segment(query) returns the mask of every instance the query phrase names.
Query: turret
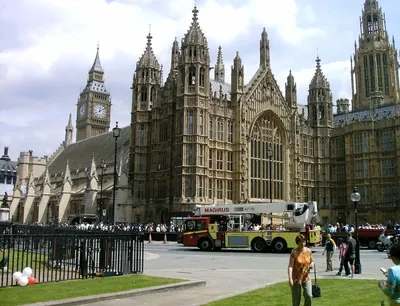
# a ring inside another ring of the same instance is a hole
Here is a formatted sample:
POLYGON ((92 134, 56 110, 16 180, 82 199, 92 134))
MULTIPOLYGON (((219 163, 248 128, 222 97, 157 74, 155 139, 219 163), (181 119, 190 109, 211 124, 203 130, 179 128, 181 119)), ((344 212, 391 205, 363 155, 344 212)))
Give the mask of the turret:
POLYGON ((295 81, 291 71, 290 69, 286 84, 285 85, 285 97, 287 104, 291 107, 296 107, 297 103, 297 90, 295 81))
POLYGON ((180 75, 179 80, 179 86, 184 89, 180 93, 193 94, 193 93, 204 96, 209 96, 209 89, 210 79, 209 75, 210 59, 207 40, 199 25, 198 18, 198 8, 195 6, 192 12, 193 14, 191 26, 183 39, 181 45, 181 51, 179 64, 179 71, 180 75))
POLYGON ((398 70, 399 64, 394 39, 391 43, 386 27, 385 15, 377 0, 366 0, 364 6, 360 20, 360 32, 358 46, 355 43, 354 66, 351 71, 351 76, 352 88, 355 82, 355 91, 353 88, 352 107, 353 110, 370 108, 380 104, 397 102, 397 98, 400 93, 399 86, 399 74, 398 70))
POLYGON ((337 114, 349 113, 349 105, 350 104, 348 99, 339 99, 336 101, 337 109, 337 114))
POLYGON ((134 101, 133 106, 136 110, 147 111, 151 110, 153 104, 156 101, 161 83, 161 67, 156 57, 152 48, 152 36, 150 32, 147 36, 147 42, 145 50, 143 54, 139 60, 136 65, 136 82, 133 86, 135 95, 133 97, 134 101))
POLYGON ((217 62, 214 68, 214 79, 219 82, 224 83, 225 83, 225 67, 223 61, 221 46, 219 46, 218 51, 217 62))
POLYGON ((244 67, 242 64, 242 60, 240 56, 239 57, 239 52, 237 52, 233 62, 233 66, 231 68, 231 99, 233 104, 237 103, 239 100, 244 91, 244 67))
POLYGON ((180 52, 179 51, 179 44, 176 37, 173 43, 171 54, 171 72, 174 71, 178 70, 180 52))
POLYGON ((330 88, 330 84, 322 72, 320 63, 321 61, 319 57, 317 57, 316 62, 317 64, 315 73, 311 81, 309 86, 308 103, 308 115, 309 121, 312 127, 332 127, 333 122, 332 101, 332 96, 330 88))
POLYGON ((270 49, 268 37, 268 36, 266 31, 264 27, 262 34, 261 33, 260 48, 260 67, 270 67, 270 49))

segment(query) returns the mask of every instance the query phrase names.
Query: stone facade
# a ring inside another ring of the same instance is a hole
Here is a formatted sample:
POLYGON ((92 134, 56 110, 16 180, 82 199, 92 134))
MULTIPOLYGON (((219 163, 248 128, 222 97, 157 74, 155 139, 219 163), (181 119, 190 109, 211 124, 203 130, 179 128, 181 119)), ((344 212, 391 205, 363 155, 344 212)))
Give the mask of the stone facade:
MULTIPOLYGON (((152 221, 165 223, 168 219, 186 217, 197 204, 242 203, 270 201, 318 201, 323 222, 354 222, 353 207, 349 197, 355 184, 361 193, 360 210, 361 222, 380 223, 400 221, 398 190, 400 170, 396 156, 400 153, 400 123, 398 61, 394 42, 389 41, 383 14, 376 1, 366 0, 361 21, 362 32, 354 55, 351 59, 352 101, 345 99, 336 100, 337 112, 333 114, 332 94, 329 82, 323 73, 320 58, 316 58, 316 70, 309 86, 307 105, 300 105, 297 100, 297 90, 294 77, 290 71, 285 86, 285 96, 281 91, 270 68, 270 48, 266 29, 261 32, 259 68, 248 83, 244 83, 245 67, 239 54, 232 60, 230 85, 225 78, 225 69, 221 47, 219 47, 216 65, 211 65, 207 39, 200 27, 197 8, 194 7, 192 24, 180 43, 175 39, 172 44, 171 57, 171 68, 164 83, 162 65, 158 62, 152 47, 152 37, 149 32, 144 53, 138 61, 132 83, 132 106, 131 125, 122 129, 117 151, 118 159, 117 201, 114 213, 118 222, 152 221)), ((72 126, 67 125, 65 142, 50 159, 43 163, 39 174, 26 171, 18 176, 27 186, 26 198, 18 197, 18 187, 14 193, 15 205, 11 209, 11 214, 22 207, 25 222, 45 220, 45 210, 56 219, 64 219, 74 214, 96 212, 96 208, 106 209, 110 214, 113 186, 112 175, 114 144, 112 133, 107 133, 111 106, 108 91, 95 93, 104 98, 106 113, 103 121, 87 117, 77 122, 78 142, 70 143, 72 126), (29 195, 35 198, 38 215, 25 212, 29 195), (99 197, 104 201, 99 205, 99 197)), ((84 90, 78 103, 77 114, 79 118, 81 104, 90 109, 92 99, 84 90)), ((89 83, 101 67, 98 52, 95 62, 89 74, 89 83)))

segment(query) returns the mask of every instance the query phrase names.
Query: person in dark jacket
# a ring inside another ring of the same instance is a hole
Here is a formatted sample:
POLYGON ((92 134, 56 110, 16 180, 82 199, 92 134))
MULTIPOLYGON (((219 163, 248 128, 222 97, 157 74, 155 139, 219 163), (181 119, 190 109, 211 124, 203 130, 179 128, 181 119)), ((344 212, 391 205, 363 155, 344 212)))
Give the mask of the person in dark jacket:
POLYGON ((331 271, 333 271, 332 264, 332 258, 333 254, 336 249, 336 245, 335 241, 331 238, 331 234, 327 234, 327 240, 326 238, 325 248, 323 252, 323 256, 326 252, 326 259, 327 265, 326 272, 331 271))

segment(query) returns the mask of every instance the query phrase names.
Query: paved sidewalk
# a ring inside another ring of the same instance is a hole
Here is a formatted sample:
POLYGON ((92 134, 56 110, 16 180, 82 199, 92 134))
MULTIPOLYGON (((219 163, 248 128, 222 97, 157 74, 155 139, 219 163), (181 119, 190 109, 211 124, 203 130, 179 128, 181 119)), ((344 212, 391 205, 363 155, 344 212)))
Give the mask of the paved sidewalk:
MULTIPOLYGON (((96 305, 107 306, 129 306, 133 305, 148 306, 168 306, 172 305, 185 306, 197 306, 201 305, 261 288, 271 285, 277 282, 286 281, 286 270, 269 270, 262 269, 258 270, 235 270, 231 271, 231 277, 227 277, 227 271, 214 271, 215 280, 209 280, 205 286, 171 292, 166 292, 142 295, 131 298, 125 298, 108 301, 97 302, 96 305), (221 280, 223 274, 225 279, 221 280)), ((184 272, 170 271, 166 272, 148 271, 146 274, 158 276, 181 277, 184 272)), ((370 274, 366 274, 355 277, 361 279, 383 279, 378 272, 376 275, 370 274)), ((318 278, 341 278, 338 276, 334 276, 331 272, 327 273, 319 273, 318 278)), ((92 306, 95 304, 83 304, 87 306, 92 306)), ((201 275, 200 270, 195 273, 201 275)), ((208 269, 205 273, 211 273, 208 269)), ((191 274, 188 270, 185 274, 191 274)), ((349 278, 345 281, 351 281, 349 278)))

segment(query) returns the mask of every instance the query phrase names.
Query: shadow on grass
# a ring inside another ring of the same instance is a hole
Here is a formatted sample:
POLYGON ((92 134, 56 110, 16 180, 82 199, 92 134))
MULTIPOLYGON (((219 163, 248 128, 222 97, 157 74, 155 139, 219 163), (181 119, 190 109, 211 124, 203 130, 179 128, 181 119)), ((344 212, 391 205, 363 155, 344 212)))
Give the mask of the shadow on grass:
POLYGON ((21 287, 12 287, 0 289, 0 305, 5 305, 10 306, 27 304, 50 301, 108 293, 118 292, 151 287, 176 283, 184 281, 180 279, 173 279, 149 276, 145 275, 126 275, 122 276, 69 281, 42 284, 38 284, 33 286, 21 287))
MULTIPOLYGON (((378 280, 368 280, 348 279, 344 278, 342 279, 322 279, 318 282, 321 288, 322 296, 318 298, 313 298, 313 306, 336 306, 340 305, 363 306, 376 306, 381 305, 381 300, 388 300, 378 287, 378 280)), ((288 282, 281 282, 267 287, 229 298, 213 302, 206 306, 232 306, 253 305, 286 306, 291 305, 291 291, 288 282)))

